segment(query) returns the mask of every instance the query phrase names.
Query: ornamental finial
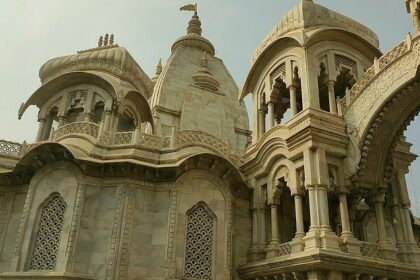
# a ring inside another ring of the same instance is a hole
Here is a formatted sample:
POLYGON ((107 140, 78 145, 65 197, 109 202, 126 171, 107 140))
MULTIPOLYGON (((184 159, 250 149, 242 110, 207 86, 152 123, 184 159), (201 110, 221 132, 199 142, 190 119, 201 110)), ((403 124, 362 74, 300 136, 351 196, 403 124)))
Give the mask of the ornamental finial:
POLYGON ((189 4, 180 8, 181 11, 194 11, 194 14, 188 24, 187 33, 187 34, 192 35, 190 34, 202 36, 201 35, 202 31, 201 27, 201 23, 199 19, 197 11, 198 11, 198 9, 197 4, 189 4))
POLYGON ((158 76, 161 74, 162 70, 162 63, 160 58, 157 67, 156 65, 156 70, 155 75, 158 76))

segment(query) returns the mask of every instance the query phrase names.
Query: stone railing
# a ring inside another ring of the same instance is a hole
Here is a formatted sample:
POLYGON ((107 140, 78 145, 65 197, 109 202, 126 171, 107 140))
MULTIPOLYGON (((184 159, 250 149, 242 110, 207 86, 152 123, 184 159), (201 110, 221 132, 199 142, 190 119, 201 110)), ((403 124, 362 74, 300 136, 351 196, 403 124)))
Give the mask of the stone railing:
POLYGON ((160 149, 161 147, 161 137, 155 135, 143 133, 138 133, 138 134, 135 140, 137 145, 147 148, 152 149, 160 149))
POLYGON ((204 132, 196 131, 184 130, 186 131, 181 131, 176 134, 174 145, 176 148, 180 148, 195 145, 207 147, 224 156, 228 158, 233 162, 238 163, 239 159, 236 155, 232 150, 228 142, 224 142, 218 138, 214 136, 204 132))
MULTIPOLYGON (((224 142, 216 137, 204 132, 196 131, 181 131, 172 136, 163 137, 142 132, 138 130, 125 132, 111 132, 103 131, 97 123, 85 122, 74 122, 60 127, 56 130, 52 132, 51 137, 49 141, 57 141, 64 138, 66 135, 77 134, 82 134, 91 136, 97 140, 91 144, 97 144, 111 146, 115 146, 115 148, 122 148, 129 145, 140 147, 153 150, 166 149, 180 149, 192 146, 201 146, 209 149, 227 158, 235 163, 239 163, 239 158, 231 148, 228 142, 224 142)), ((44 142, 37 142, 30 144, 23 144, 2 140, 0 140, 0 154, 19 156, 25 153, 44 142)))
POLYGON ((409 35, 406 40, 403 41, 393 48, 388 52, 378 59, 375 59, 374 63, 353 86, 347 94, 342 99, 338 101, 341 113, 344 113, 353 100, 358 97, 363 90, 372 82, 379 73, 389 65, 398 60, 402 56, 410 51, 410 46, 412 43, 411 38, 409 35))
POLYGON ((131 131, 127 132, 118 132, 114 133, 112 144, 119 145, 125 145, 132 144, 133 138, 133 132, 131 131))
POLYGON ((0 140, 0 154, 6 155, 17 156, 21 155, 22 151, 24 151, 26 145, 25 142, 22 144, 15 142, 8 141, 4 140, 0 140))
POLYGON ((279 256, 281 256, 290 255, 292 251, 292 248, 290 242, 288 242, 286 243, 280 244, 279 247, 279 256))
POLYGON ((360 251, 362 256, 363 256, 374 258, 381 258, 380 247, 379 245, 366 242, 361 242, 360 251))
POLYGON ((78 134, 82 134, 89 135, 96 138, 98 135, 99 129, 99 125, 95 123, 89 122, 73 122, 60 127, 55 130, 53 134, 53 139, 56 140, 66 135, 75 133, 78 134))

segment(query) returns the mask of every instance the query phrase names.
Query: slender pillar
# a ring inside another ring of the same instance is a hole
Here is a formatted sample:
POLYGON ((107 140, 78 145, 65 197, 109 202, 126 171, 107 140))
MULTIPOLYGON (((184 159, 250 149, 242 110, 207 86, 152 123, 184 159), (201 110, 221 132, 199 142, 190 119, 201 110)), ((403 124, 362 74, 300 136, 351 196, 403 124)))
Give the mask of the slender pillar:
POLYGON ((319 229, 319 225, 318 212, 316 200, 316 191, 315 186, 308 186, 309 207, 310 207, 310 220, 311 224, 310 227, 310 231, 318 230, 319 229))
POLYGON ((279 252, 279 248, 278 229, 278 220, 277 209, 277 205, 273 203, 273 204, 270 205, 271 211, 271 241, 266 251, 266 257, 269 258, 277 257, 279 252))
POLYGON ((62 116, 57 117, 59 118, 58 123, 58 127, 60 127, 64 125, 65 123, 65 118, 66 117, 62 116))
POLYGON ((46 120, 45 125, 44 132, 42 137, 42 141, 47 140, 48 140, 50 135, 53 122, 53 120, 52 116, 49 115, 46 120))
POLYGON ((264 134, 266 130, 265 125, 265 110, 262 108, 261 107, 258 111, 258 132, 259 136, 257 137, 261 137, 264 134))
POLYGON ((267 105, 268 109, 268 123, 269 127, 266 129, 269 129, 273 127, 274 127, 275 123, 274 112, 274 102, 270 101, 267 105))
POLYGON ((297 100, 296 91, 296 87, 292 86, 289 87, 290 97, 290 101, 291 115, 293 116, 297 114, 297 100))
POLYGON ((36 138, 36 142, 39 142, 43 140, 42 138, 44 134, 45 126, 45 119, 41 118, 39 120, 38 118, 39 125, 36 138))
POLYGON ((261 245, 266 245, 267 242, 266 237, 266 208, 263 207, 263 206, 259 206, 261 207, 258 209, 258 238, 261 245))
POLYGON ((297 238, 301 238, 305 235, 304 228, 303 212, 302 199, 302 195, 298 194, 297 193, 294 197, 295 203, 295 207, 296 227, 296 232, 295 237, 297 238))
POLYGON ((339 199, 340 215, 342 227, 342 231, 341 236, 344 237, 352 237, 353 235, 351 230, 349 217, 347 201, 347 194, 343 192, 342 192, 340 193, 339 194, 339 199))
POLYGON ((388 239, 386 231, 385 222, 383 212, 384 194, 380 194, 378 195, 377 195, 375 200, 374 203, 374 207, 376 216, 376 220, 378 233, 378 243, 381 244, 389 244, 390 242, 388 239))
POLYGON ((272 233, 271 240, 271 244, 277 243, 279 242, 278 235, 278 220, 277 209, 277 205, 273 204, 270 205, 271 211, 271 229, 272 233))
POLYGON ((104 131, 108 132, 110 130, 110 126, 112 114, 111 111, 105 111, 104 126, 104 131))
POLYGON ((328 191, 327 186, 321 185, 320 185, 317 192, 318 196, 318 209, 320 213, 321 223, 321 229, 331 231, 329 217, 328 194, 327 196, 328 191))
POLYGON ((329 104, 330 112, 334 114, 337 114, 337 107, 335 97, 334 85, 334 81, 329 81, 327 85, 328 85, 328 90, 329 104))
POLYGON ((90 122, 91 120, 91 114, 89 113, 85 113, 84 116, 84 122, 90 122))

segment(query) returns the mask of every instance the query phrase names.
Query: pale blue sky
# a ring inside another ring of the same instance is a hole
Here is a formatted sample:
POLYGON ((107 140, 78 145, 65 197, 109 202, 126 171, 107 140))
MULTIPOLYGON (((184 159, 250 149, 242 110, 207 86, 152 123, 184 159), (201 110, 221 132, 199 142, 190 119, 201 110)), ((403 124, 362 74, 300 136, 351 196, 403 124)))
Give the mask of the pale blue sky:
MULTIPOLYGON (((95 47, 100 34, 114 33, 116 43, 127 48, 143 69, 152 77, 158 59, 166 60, 169 55, 171 45, 176 38, 184 34, 190 16, 189 12, 180 12, 178 8, 189 1, 167 0, 37 0, 0 0, 0 32, 1 36, 0 53, 2 54, 0 72, 0 110, 1 114, 0 131, 0 138, 18 141, 34 140, 37 124, 35 107, 28 110, 21 121, 17 121, 17 111, 21 102, 25 101, 40 84, 38 74, 39 67, 50 58, 74 53, 78 50, 95 47)), ((212 41, 216 49, 216 55, 223 59, 239 87, 242 86, 249 68, 250 56, 255 48, 278 21, 299 0, 197 0, 204 36, 212 41)), ((406 13, 403 0, 353 0, 349 1, 331 0, 315 0, 315 2, 342 13, 363 23, 377 32, 381 42, 381 50, 385 52, 402 40, 408 32, 412 32, 411 19, 406 13)), ((407 177, 412 195, 413 211, 420 216, 420 189, 420 159, 412 167, 411 174, 407 177)), ((420 124, 417 119, 409 128, 406 134, 409 141, 413 143, 413 152, 420 154, 420 124)))

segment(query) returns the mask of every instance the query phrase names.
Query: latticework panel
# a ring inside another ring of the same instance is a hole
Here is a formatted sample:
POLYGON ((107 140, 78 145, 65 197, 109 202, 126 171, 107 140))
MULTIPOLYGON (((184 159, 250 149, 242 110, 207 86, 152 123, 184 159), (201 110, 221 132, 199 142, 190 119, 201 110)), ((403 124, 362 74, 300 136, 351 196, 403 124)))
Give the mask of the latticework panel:
POLYGON ((197 207, 187 215, 187 232, 186 241, 185 264, 185 270, 184 277, 187 279, 212 279, 212 263, 213 243, 214 221, 212 216, 205 207, 201 205, 197 207))
POLYGON ((56 265, 62 228, 64 220, 64 215, 66 208, 66 204, 58 193, 54 193, 43 206, 41 211, 38 229, 34 243, 33 250, 29 267, 30 270, 54 270, 56 265))

